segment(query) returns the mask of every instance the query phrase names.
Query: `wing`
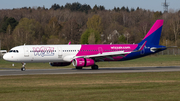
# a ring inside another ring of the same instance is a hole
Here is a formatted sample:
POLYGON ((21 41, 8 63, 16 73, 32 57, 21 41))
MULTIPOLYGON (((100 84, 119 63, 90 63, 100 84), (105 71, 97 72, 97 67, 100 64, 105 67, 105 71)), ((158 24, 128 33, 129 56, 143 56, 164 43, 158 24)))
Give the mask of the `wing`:
POLYGON ((124 56, 133 52, 138 52, 144 49, 145 45, 147 41, 145 41, 141 46, 139 49, 140 50, 130 51, 126 51, 128 52, 123 51, 119 51, 107 52, 103 52, 102 54, 100 53, 92 55, 78 56, 74 57, 74 59, 77 58, 91 58, 95 60, 96 61, 105 61, 103 59, 107 58, 111 60, 115 60, 112 58, 116 56, 126 57, 124 56))
POLYGON ((73 57, 76 58, 91 58, 98 61, 103 61, 103 59, 107 58, 113 60, 114 60, 113 57, 118 56, 122 56, 123 57, 127 54, 131 53, 131 52, 117 51, 115 52, 105 52, 101 54, 100 53, 98 54, 93 55, 79 56, 73 57))

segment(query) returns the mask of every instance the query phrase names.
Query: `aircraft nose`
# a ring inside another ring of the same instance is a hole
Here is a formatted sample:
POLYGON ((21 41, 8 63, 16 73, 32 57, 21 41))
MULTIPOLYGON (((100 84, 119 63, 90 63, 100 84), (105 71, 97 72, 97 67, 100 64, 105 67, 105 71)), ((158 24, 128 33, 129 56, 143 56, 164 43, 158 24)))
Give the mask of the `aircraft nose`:
POLYGON ((9 60, 9 57, 7 53, 3 55, 3 59, 7 61, 9 60))

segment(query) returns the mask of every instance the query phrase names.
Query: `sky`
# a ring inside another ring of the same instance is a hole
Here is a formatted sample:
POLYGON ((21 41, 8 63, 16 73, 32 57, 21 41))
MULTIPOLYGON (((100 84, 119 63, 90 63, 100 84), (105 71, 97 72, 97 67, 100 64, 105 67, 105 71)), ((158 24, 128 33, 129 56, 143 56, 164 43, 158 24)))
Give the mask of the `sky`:
MULTIPOLYGON (((78 2, 82 4, 88 4, 92 7, 94 7, 94 5, 101 5, 105 7, 105 9, 113 9, 115 7, 119 7, 121 8, 123 6, 128 7, 130 9, 132 8, 137 9, 135 8, 139 7, 143 9, 154 11, 163 11, 163 8, 162 3, 166 1, 164 0, 0 0, 0 9, 11 9, 15 8, 30 7, 41 7, 46 6, 44 7, 49 9, 53 4, 55 4, 64 5, 67 3, 71 3, 78 2)), ((180 10, 180 0, 166 0, 169 5, 169 9, 180 10)))

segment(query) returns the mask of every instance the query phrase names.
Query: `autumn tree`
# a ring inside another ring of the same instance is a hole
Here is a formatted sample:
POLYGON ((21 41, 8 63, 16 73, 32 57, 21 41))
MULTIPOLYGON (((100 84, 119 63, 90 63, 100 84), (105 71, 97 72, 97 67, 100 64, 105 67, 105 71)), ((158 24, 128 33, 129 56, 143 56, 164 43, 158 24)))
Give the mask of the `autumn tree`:
POLYGON ((46 26, 45 33, 43 36, 43 40, 46 44, 46 42, 50 44, 58 44, 60 40, 59 41, 59 37, 58 37, 60 32, 62 28, 61 23, 60 25, 56 17, 52 17, 49 22, 46 26))
POLYGON ((91 44, 95 44, 95 33, 93 32, 91 33, 90 34, 88 38, 88 43, 91 44))
POLYGON ((123 35, 122 34, 119 38, 119 42, 124 44, 127 43, 126 37, 123 35))
POLYGON ((38 31, 40 30, 38 29, 41 29, 41 27, 40 23, 36 21, 33 19, 24 18, 22 19, 21 19, 19 23, 16 27, 13 32, 14 43, 15 45, 30 44, 40 44, 41 42, 42 33, 38 31))
POLYGON ((92 29, 98 32, 100 33, 98 34, 101 34, 103 30, 102 25, 102 21, 100 20, 102 20, 100 16, 99 15, 95 15, 93 16, 91 17, 93 18, 89 18, 87 22, 87 27, 88 29, 92 29))
POLYGON ((157 19, 162 16, 162 12, 160 12, 156 11, 154 14, 154 18, 157 19))
POLYGON ((82 34, 81 39, 81 44, 95 44, 100 43, 100 37, 97 31, 96 31, 92 29, 88 29, 82 34))
POLYGON ((88 38, 90 35, 90 30, 87 29, 81 36, 81 38, 80 43, 83 44, 90 44, 88 42, 88 38))
MULTIPOLYGON (((89 37, 91 34, 92 33, 96 35, 94 35, 96 40, 95 43, 100 42, 101 38, 100 40, 100 35, 102 34, 103 30, 102 26, 101 17, 98 15, 94 15, 93 17, 88 19, 87 24, 87 28, 89 28, 85 31, 86 32, 82 34, 89 33, 86 35, 84 35, 89 37)), ((87 45, 88 42, 81 41, 81 43, 86 43, 87 45)), ((85 38, 80 37, 83 39, 85 38)), ((88 38, 87 39, 88 41, 88 38)))
POLYGON ((11 28, 12 30, 11 25, 8 25, 7 30, 6 28, 6 33, 1 33, 0 36, 1 45, 1 49, 7 49, 8 50, 13 47, 13 43, 12 45, 13 41, 13 38, 11 34, 11 28))
POLYGON ((80 41, 81 34, 79 28, 80 30, 80 28, 75 19, 71 19, 73 20, 70 20, 64 24, 63 29, 61 34, 66 40, 66 42, 70 41, 75 44, 78 44, 80 41))

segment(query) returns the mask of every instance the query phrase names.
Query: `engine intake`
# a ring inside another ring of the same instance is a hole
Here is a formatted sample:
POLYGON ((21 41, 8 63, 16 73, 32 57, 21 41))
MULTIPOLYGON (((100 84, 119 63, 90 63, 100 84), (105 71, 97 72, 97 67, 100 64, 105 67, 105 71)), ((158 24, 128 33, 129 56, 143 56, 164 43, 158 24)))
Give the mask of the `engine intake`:
POLYGON ((95 63, 93 59, 85 58, 77 58, 73 60, 73 66, 78 67, 84 67, 93 66, 95 63))

